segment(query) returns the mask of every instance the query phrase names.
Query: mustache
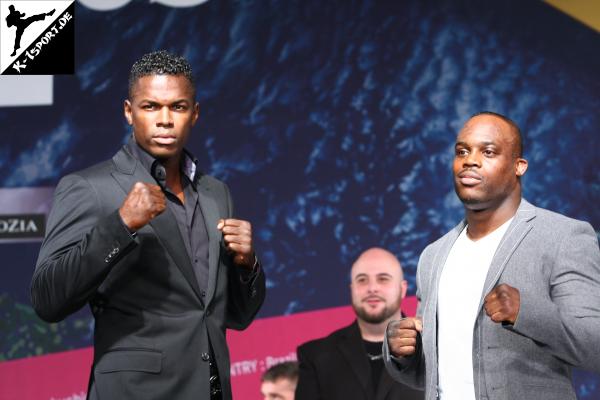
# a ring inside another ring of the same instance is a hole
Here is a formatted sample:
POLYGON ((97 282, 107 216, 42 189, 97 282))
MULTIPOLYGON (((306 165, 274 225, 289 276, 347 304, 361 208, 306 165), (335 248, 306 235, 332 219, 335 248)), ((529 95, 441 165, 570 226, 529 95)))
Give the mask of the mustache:
POLYGON ((386 300, 382 297, 380 296, 376 296, 372 295, 367 297, 363 299, 362 298, 362 302, 365 302, 371 300, 379 300, 384 301, 386 300))

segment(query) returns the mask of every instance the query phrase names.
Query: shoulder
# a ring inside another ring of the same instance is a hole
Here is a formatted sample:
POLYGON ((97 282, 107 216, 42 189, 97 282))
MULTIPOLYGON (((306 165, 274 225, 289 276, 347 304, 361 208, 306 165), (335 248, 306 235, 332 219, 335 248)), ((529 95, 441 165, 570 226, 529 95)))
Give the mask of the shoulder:
POLYGON ((462 221, 452 229, 436 240, 425 247, 421 254, 421 259, 426 259, 433 256, 435 254, 443 247, 444 243, 452 237, 458 237, 461 231, 464 227, 464 221, 462 221))
POLYGON ((87 186, 92 187, 96 181, 100 180, 103 178, 110 177, 113 170, 114 172, 114 166, 110 160, 107 160, 81 170, 72 172, 62 177, 58 183, 56 191, 59 192, 77 186, 87 186))
POLYGON ((228 188, 226 184, 222 181, 212 176, 204 174, 200 172, 200 176, 198 180, 198 183, 207 187, 212 188, 218 188, 224 190, 228 190, 228 188))
POLYGON ((543 236, 547 242, 556 241, 561 242, 579 234, 591 235, 595 237, 596 234, 591 224, 588 222, 572 218, 556 212, 535 206, 535 218, 532 219, 533 230, 537 233, 533 236, 543 236))
POLYGON ((328 351, 333 348, 332 346, 342 338, 347 336, 350 329, 352 329, 352 325, 345 327, 337 330, 325 337, 309 341, 299 346, 297 350, 299 354, 309 355, 316 354, 321 354, 328 351))
POLYGON ((545 225, 546 226, 555 226, 572 227, 576 227, 584 225, 589 225, 589 223, 585 221, 575 219, 553 211, 538 207, 536 207, 536 223, 545 225))

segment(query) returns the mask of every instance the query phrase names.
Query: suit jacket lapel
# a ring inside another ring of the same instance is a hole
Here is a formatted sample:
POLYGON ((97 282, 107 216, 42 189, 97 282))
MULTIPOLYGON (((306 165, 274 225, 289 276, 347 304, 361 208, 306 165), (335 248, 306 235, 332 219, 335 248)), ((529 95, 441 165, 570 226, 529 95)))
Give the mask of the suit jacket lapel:
MULTIPOLYGON (((164 212, 153 219, 150 223, 155 233, 174 261, 177 266, 196 294, 201 303, 203 304, 198 283, 190 260, 174 216, 168 207, 164 212)), ((118 170, 111 173, 126 194, 129 192, 134 184, 139 181, 145 183, 156 184, 156 182, 149 172, 142 168, 140 163, 123 148, 112 158, 118 170)))
POLYGON ((206 304, 209 304, 214 294, 216 287, 217 274, 219 267, 220 252, 221 250, 220 246, 221 242, 222 234, 217 228, 219 218, 221 218, 216 200, 211 192, 206 180, 200 177, 197 187, 198 190, 199 202, 209 239, 209 252, 208 256, 209 270, 206 304))
POLYGON ((463 220, 451 231, 446 235, 444 241, 435 255, 432 266, 433 270, 430 276, 432 280, 429 285, 429 295, 423 312, 428 314, 427 319, 424 323, 435 323, 437 320, 436 316, 437 308, 437 301, 440 277, 448 256, 456 240, 467 223, 463 220), (434 321, 430 321, 432 317, 434 321))
POLYGON ((347 361, 368 398, 371 397, 369 390, 369 382, 371 374, 369 363, 365 354, 364 351, 359 351, 364 348, 363 346, 362 339, 357 322, 356 321, 345 330, 345 335, 337 341, 337 347, 347 361))
POLYGON ((383 367, 376 395, 374 400, 384 400, 389 392, 392 388, 395 382, 384 367, 383 367))
POLYGON ((490 265, 486 278, 479 306, 479 311, 483 306, 483 301, 485 296, 493 289, 506 265, 510 257, 523 239, 533 227, 531 221, 536 215, 535 207, 529 203, 524 199, 522 199, 514 218, 500 242, 490 265))

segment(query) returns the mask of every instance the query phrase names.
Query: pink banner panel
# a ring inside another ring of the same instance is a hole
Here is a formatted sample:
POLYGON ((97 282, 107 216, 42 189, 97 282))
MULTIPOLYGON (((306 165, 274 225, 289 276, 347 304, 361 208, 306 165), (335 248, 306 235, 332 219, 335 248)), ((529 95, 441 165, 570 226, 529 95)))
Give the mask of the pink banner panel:
MULTIPOLYGON (((333 331, 349 324, 354 320, 354 314, 350 306, 345 306, 270 318, 258 319, 245 331, 228 331, 228 340, 231 356, 231 368, 232 386, 234 399, 251 400, 260 400, 260 378, 263 372, 271 366, 283 361, 296 359, 296 347, 306 341, 325 336, 333 331)), ((76 400, 85 399, 88 378, 94 350, 90 347, 82 349, 4 362, 0 364, 0 400, 16 399, 25 400, 76 400)), ((416 307, 416 297, 409 297, 404 300, 403 308, 407 315, 414 315, 416 307)))

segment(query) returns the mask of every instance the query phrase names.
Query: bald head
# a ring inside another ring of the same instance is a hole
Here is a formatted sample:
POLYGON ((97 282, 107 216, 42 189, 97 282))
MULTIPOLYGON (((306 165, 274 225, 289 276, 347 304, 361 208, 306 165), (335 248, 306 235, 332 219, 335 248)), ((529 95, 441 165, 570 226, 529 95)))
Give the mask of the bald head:
POLYGON ((461 131, 467 128, 470 123, 478 121, 487 121, 495 125, 497 129, 510 137, 509 140, 512 144, 513 148, 513 154, 514 158, 521 158, 523 155, 523 143, 521 131, 517 124, 509 118, 501 114, 490 111, 482 111, 471 116, 461 131))
POLYGON ((406 296, 407 284, 403 277, 403 272, 399 261, 393 254, 386 250, 379 248, 371 248, 362 253, 354 263, 351 270, 351 289, 352 305, 360 325, 365 323, 372 324, 386 324, 389 320, 400 317, 400 308, 402 300, 406 296))
POLYGON ((400 280, 403 280, 403 273, 401 265, 395 255, 384 249, 375 247, 367 250, 360 254, 356 261, 354 263, 351 270, 351 278, 354 278, 358 271, 364 272, 365 269, 369 269, 375 266, 381 266, 386 269, 391 273, 398 276, 400 280))

